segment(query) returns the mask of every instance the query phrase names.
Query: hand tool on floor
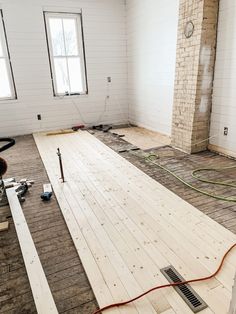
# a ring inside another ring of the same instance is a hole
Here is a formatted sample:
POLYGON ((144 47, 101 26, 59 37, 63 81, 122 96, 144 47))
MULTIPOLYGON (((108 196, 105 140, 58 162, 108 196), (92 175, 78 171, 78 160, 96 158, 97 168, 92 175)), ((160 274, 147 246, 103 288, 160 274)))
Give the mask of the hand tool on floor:
POLYGON ((62 160, 60 149, 58 147, 57 152, 57 153, 59 160, 60 169, 62 182, 65 183, 64 174, 62 160))
POLYGON ((51 184, 44 184, 43 187, 44 192, 41 194, 41 198, 42 200, 47 202, 48 200, 49 202, 52 196, 52 188, 51 184))
POLYGON ((105 133, 106 133, 113 128, 112 127, 111 125, 106 125, 100 124, 102 125, 93 126, 92 128, 96 130, 103 131, 105 133))
MULTIPOLYGON (((5 205, 8 203, 6 195, 5 186, 2 176, 6 173, 7 169, 7 163, 4 159, 0 157, 0 207, 5 205)), ((0 147, 0 152, 2 152, 8 149, 14 145, 15 145, 15 140, 10 138, 0 138, 0 142, 6 143, 4 145, 0 147)))
MULTIPOLYGON (((22 179, 18 183, 15 178, 3 179, 2 176, 6 173, 7 169, 7 163, 4 159, 0 157, 0 207, 4 206, 8 204, 8 200, 6 194, 6 189, 9 188, 14 187, 18 197, 21 202, 25 200, 24 196, 26 192, 27 192, 29 187, 31 187, 34 182, 26 179, 22 179)), ((15 145, 15 140, 11 138, 0 138, 0 142, 4 142, 5 144, 4 145, 0 147, 0 152, 2 152, 10 148, 15 145)))
POLYGON ((82 125, 73 126, 72 129, 73 131, 77 131, 85 128, 85 125, 81 124, 82 125))

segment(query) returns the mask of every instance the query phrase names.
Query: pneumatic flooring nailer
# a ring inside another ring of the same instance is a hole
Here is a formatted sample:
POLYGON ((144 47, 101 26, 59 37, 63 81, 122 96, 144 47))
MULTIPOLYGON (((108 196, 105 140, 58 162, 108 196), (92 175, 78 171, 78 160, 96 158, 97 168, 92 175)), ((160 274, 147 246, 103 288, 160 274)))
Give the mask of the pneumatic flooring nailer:
MULTIPOLYGON (((14 179, 16 178, 4 179, 2 178, 3 176, 7 171, 7 163, 4 159, 0 157, 0 207, 4 206, 8 204, 8 200, 6 194, 6 189, 12 187, 14 187, 19 199, 21 202, 25 200, 24 196, 30 186, 32 185, 33 181, 28 181, 27 179, 23 179, 18 182, 14 179)), ((5 144, 4 145, 0 147, 0 153, 10 148, 15 145, 15 140, 11 138, 0 138, 0 143, 4 142, 5 144)))

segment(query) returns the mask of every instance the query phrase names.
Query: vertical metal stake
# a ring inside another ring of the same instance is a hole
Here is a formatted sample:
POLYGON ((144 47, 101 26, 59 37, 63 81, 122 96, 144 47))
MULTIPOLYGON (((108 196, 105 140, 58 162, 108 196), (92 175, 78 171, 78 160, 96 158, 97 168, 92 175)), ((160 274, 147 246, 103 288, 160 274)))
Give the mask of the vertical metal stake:
POLYGON ((61 178, 63 183, 65 182, 64 175, 63 167, 61 155, 60 149, 58 147, 57 152, 57 154, 59 158, 59 162, 61 174, 61 178))

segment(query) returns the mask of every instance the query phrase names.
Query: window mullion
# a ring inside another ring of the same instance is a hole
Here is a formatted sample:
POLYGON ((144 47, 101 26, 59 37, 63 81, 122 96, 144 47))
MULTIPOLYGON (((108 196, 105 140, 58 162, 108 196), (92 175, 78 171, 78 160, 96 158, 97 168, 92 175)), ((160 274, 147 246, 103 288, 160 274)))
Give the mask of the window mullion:
POLYGON ((57 58, 80 58, 80 56, 78 55, 60 55, 62 56, 57 55, 52 57, 57 58))
POLYGON ((65 32, 64 25, 64 21, 62 18, 62 20, 63 36, 64 44, 66 59, 67 74, 69 87, 69 91, 71 94, 71 87, 70 76, 69 71, 68 58, 66 45, 65 32))

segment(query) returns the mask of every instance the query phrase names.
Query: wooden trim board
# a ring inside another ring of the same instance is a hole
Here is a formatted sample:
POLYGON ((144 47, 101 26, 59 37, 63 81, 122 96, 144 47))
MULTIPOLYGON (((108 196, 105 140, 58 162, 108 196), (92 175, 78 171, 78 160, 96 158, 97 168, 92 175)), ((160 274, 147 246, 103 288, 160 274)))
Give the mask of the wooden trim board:
POLYGON ((225 156, 236 158, 236 152, 231 151, 223 148, 219 146, 211 144, 209 144, 208 147, 209 150, 215 152, 216 152, 225 156))
POLYGON ((14 188, 6 189, 9 203, 15 226, 21 249, 29 280, 38 314, 57 314, 58 312, 50 289, 44 272, 40 261, 31 235, 26 221, 19 201, 14 188))
POLYGON ((2 232, 8 230, 9 226, 9 222, 7 221, 5 222, 0 223, 0 232, 2 232))
MULTIPOLYGON (((236 240, 235 235, 174 194, 131 164, 87 132, 83 131, 73 134, 47 137, 43 134, 34 134, 35 140, 71 235, 100 306, 129 299, 157 285, 167 283, 166 279, 161 274, 160 269, 171 264, 179 271, 184 278, 189 279, 208 275, 216 269, 224 253, 236 240), (61 151, 66 181, 65 185, 60 182, 60 172, 56 152, 59 146, 61 151)), ((236 261, 236 251, 230 254, 221 273, 213 280, 192 286, 209 306, 202 313, 226 314, 229 308, 236 261)), ((163 291, 157 291, 126 307, 108 311, 107 313, 122 313, 126 314, 137 313, 174 313, 193 313, 173 289, 168 289, 163 291)))

